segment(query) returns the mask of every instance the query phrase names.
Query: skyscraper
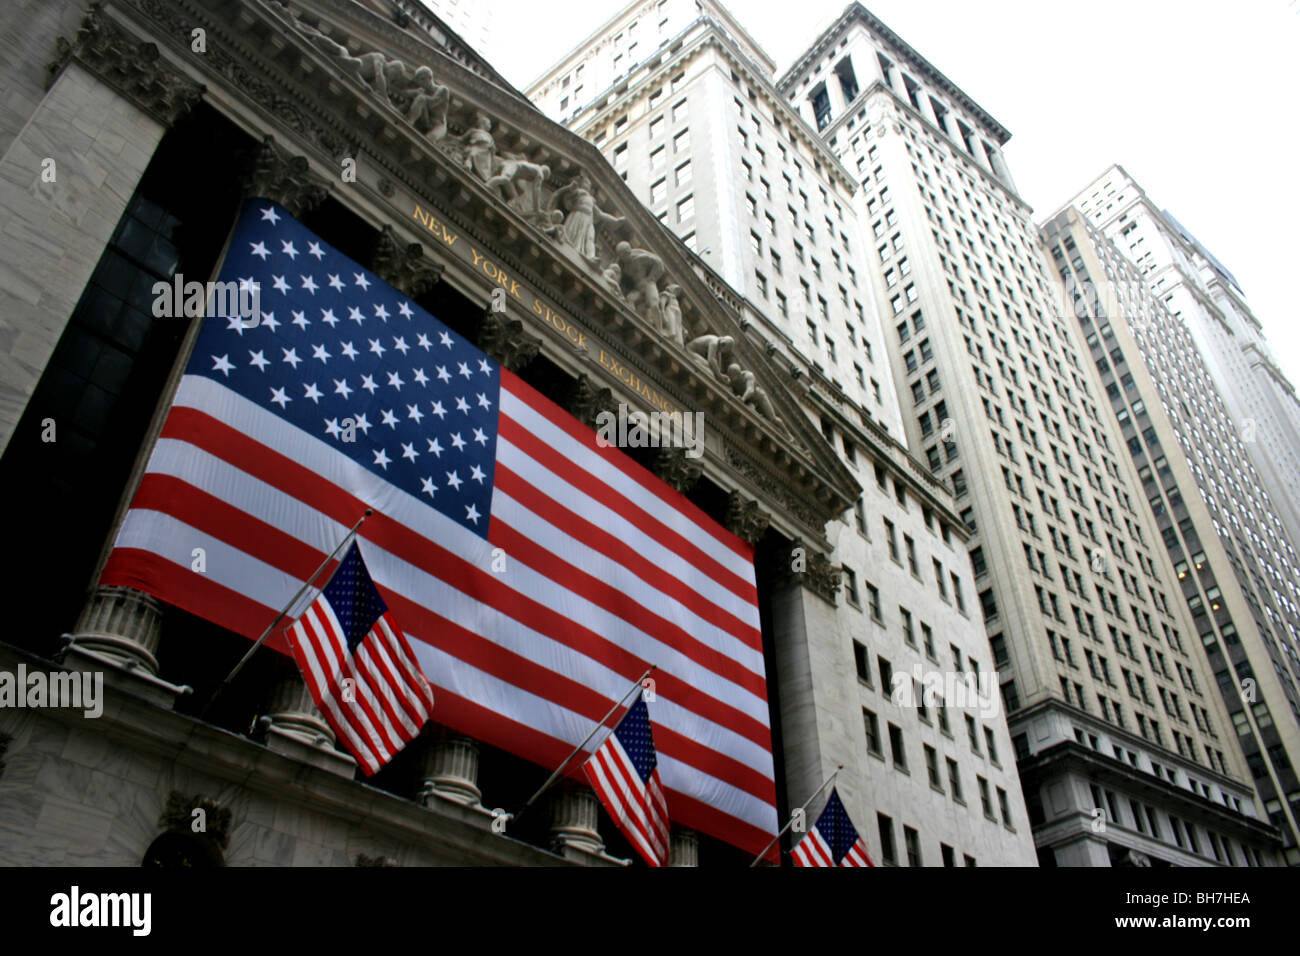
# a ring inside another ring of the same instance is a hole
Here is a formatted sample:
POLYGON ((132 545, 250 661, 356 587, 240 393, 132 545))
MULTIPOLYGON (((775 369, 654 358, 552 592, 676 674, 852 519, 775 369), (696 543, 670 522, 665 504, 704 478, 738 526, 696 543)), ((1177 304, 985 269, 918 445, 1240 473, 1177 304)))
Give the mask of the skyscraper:
POLYGON ((1042 235, 1074 300, 1073 314, 1086 343, 1139 478, 1223 700, 1267 816, 1282 832, 1287 862, 1300 863, 1295 827, 1300 795, 1294 764, 1300 757, 1300 697, 1295 686, 1300 669, 1295 597, 1297 584, 1294 564, 1264 538, 1276 521, 1276 511, 1188 326, 1148 285, 1147 276, 1074 207, 1067 207, 1046 223, 1042 235))
POLYGON ((1114 423, 1098 409, 1098 381, 1062 311, 1056 277, 1046 269, 1028 207, 1017 193, 1000 149, 1011 134, 956 85, 856 3, 803 54, 778 84, 862 185, 857 202, 871 235, 869 278, 890 328, 888 350, 904 406, 907 440, 935 473, 952 481, 972 537, 970 551, 989 639, 1001 674, 1023 785, 1042 862, 1089 865, 1223 861, 1218 849, 1229 834, 1249 847, 1263 831, 1222 704, 1212 692, 1188 609, 1176 599, 1176 580, 1149 516, 1134 498, 1140 483, 1114 423))
POLYGON ((1293 384, 1279 366, 1260 325, 1234 275, 1168 211, 1160 208, 1124 168, 1115 164, 1075 196, 1071 203, 1133 264, 1153 295, 1185 326, 1223 400, 1233 428, 1273 505, 1258 518, 1259 547, 1278 554, 1277 560, 1296 566, 1295 543, 1300 540, 1300 399, 1293 384))
POLYGON ((870 240, 853 205, 859 185, 774 85, 774 63, 721 4, 668 1, 630 4, 544 73, 527 91, 539 106, 600 147, 635 195, 696 254, 719 297, 741 309, 750 337, 806 384, 804 407, 866 490, 852 513, 830 526, 831 562, 843 575, 843 594, 837 608, 817 608, 819 627, 775 650, 782 681, 783 734, 789 805, 797 808, 835 764, 844 763, 838 791, 876 860, 911 865, 1026 865, 1034 859, 989 648, 985 639, 961 523, 948 482, 936 480, 909 450, 872 284, 865 267, 870 240), (928 706, 906 691, 956 675, 977 674, 992 701, 928 706))

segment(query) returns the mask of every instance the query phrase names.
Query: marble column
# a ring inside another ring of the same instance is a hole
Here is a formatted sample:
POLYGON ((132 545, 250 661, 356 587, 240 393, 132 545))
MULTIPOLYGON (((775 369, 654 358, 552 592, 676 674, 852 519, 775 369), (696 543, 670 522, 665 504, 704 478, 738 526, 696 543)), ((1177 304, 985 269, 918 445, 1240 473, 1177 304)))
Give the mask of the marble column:
POLYGON ((674 826, 671 833, 669 865, 673 867, 695 867, 699 865, 698 858, 699 842, 697 833, 688 828, 674 826))
POLYGON ((190 693, 192 688, 167 682, 158 676, 159 667, 156 655, 161 635, 162 612, 160 603, 145 593, 122 587, 99 587, 94 590, 83 609, 72 634, 65 636, 66 646, 63 652, 62 665, 69 670, 102 672, 106 683, 142 696, 164 707, 171 708, 180 694, 190 693))
POLYGON ((564 856, 569 848, 591 855, 603 855, 604 843, 598 830, 599 810, 599 801, 591 788, 575 784, 564 784, 552 794, 550 802, 550 830, 552 849, 564 856))
POLYGON ((265 726, 266 746, 274 751, 346 777, 352 777, 356 768, 356 759, 334 748, 335 734, 316 706, 309 689, 297 671, 290 673, 286 673, 274 687, 267 712, 260 722, 265 726))
POLYGON ((427 807, 431 799, 438 798, 475 809, 481 809, 481 792, 477 784, 479 761, 478 743, 471 738, 444 730, 428 741, 422 754, 423 786, 420 792, 427 807))

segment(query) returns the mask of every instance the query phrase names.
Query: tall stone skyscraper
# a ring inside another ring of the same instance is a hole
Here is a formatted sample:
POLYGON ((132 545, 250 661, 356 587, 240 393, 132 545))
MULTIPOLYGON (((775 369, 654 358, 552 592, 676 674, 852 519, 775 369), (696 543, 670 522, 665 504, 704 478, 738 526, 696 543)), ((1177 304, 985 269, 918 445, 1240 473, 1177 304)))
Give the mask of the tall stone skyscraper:
MULTIPOLYGON (((1175 595, 1176 579, 1148 515, 1132 497, 1139 485, 1113 422, 1098 411, 1096 380, 1060 307, 1057 277, 1047 269, 1029 209, 1017 194, 999 149, 1010 133, 864 9, 853 4, 779 80, 769 57, 719 3, 630 4, 536 81, 526 92, 542 109, 600 146, 631 188, 734 293, 742 296, 771 352, 806 357, 839 397, 840 416, 823 416, 823 429, 859 443, 861 418, 873 454, 881 428, 910 450, 912 465, 951 494, 964 527, 975 594, 954 595, 976 614, 952 646, 926 626, 923 653, 912 652, 916 597, 899 595, 899 626, 850 625, 859 657, 868 754, 896 708, 867 691, 871 657, 916 660, 922 670, 996 666, 1040 861, 1051 864, 1273 862, 1271 828, 1261 823, 1242 757, 1223 735, 1229 722, 1193 637, 1192 617, 1175 595)), ((928 786, 867 765, 864 797, 850 812, 896 815, 897 800, 907 797, 921 837, 957 816, 968 792, 942 772, 951 755, 991 757, 977 727, 940 716, 936 733, 924 714, 889 731, 917 732, 927 757, 928 786), (929 789, 947 789, 947 806, 930 796, 929 789)), ((877 583, 883 574, 907 589, 930 574, 905 534, 909 574, 899 575, 898 510, 890 497, 868 494, 834 558, 877 583)), ((985 815, 995 817, 982 779, 978 783, 985 815)))
POLYGON ((935 473, 952 479, 972 537, 971 554, 990 643, 1001 672, 1022 781, 1042 862, 1095 865, 1240 859, 1233 840, 1258 831, 1257 808, 1225 712, 1195 639, 1196 629, 1150 515, 1136 498, 1141 483, 1113 418, 1101 412, 1097 377, 1066 317, 1056 276, 1047 268, 1028 206, 1018 194, 1001 152, 1010 132, 860 5, 850 6, 781 79, 780 87, 862 184, 858 202, 872 235, 870 278, 892 327, 887 343, 904 404, 907 435, 935 473))
POLYGON ((1287 862, 1300 863, 1296 823, 1300 797, 1294 762, 1300 759, 1300 663, 1294 558, 1269 544, 1266 534, 1282 539, 1274 506, 1188 324, 1151 290, 1142 272, 1075 207, 1067 207, 1044 225, 1043 238, 1075 304, 1071 312, 1088 347, 1128 451, 1137 466, 1143 492, 1181 584, 1181 590, 1268 817, 1282 831, 1287 862))
POLYGON ((1234 275, 1168 211, 1161 209, 1123 167, 1116 165, 1108 169, 1070 201, 1133 264, 1148 288, 1187 329, 1224 402, 1236 432, 1274 507, 1257 518, 1258 546, 1273 552, 1294 571, 1298 563, 1294 548, 1300 540, 1300 402, 1294 385, 1280 368, 1261 327, 1234 275))

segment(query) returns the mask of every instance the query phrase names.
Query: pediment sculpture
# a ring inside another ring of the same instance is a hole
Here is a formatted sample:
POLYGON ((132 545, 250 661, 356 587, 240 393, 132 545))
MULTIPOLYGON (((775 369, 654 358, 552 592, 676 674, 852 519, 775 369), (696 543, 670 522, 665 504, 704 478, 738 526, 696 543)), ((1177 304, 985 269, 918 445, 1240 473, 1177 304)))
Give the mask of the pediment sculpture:
POLYGON ((706 329, 688 335, 681 306, 682 287, 668 280, 665 263, 659 255, 634 243, 627 217, 601 207, 599 188, 581 167, 562 185, 552 182, 553 165, 536 161, 538 157, 503 149, 497 141, 509 141, 489 114, 473 106, 461 133, 449 135, 457 120, 449 115, 451 96, 447 87, 437 83, 433 70, 425 65, 415 66, 377 51, 356 54, 317 27, 295 17, 296 25, 314 48, 332 58, 346 74, 355 77, 420 133, 499 197, 501 201, 554 242, 558 249, 590 271, 604 288, 639 315, 664 338, 684 347, 693 359, 748 407, 786 434, 790 433, 753 371, 742 367, 734 350, 735 338, 706 329))

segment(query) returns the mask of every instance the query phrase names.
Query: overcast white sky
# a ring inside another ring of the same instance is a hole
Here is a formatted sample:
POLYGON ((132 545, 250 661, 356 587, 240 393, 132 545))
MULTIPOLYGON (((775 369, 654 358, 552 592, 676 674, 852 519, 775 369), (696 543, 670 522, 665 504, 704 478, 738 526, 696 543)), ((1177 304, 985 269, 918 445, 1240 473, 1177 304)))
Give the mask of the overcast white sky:
MULTIPOLYGON (((1087 0, 875 0, 864 5, 1013 133, 1005 154, 1020 192, 1041 221, 1112 163, 1118 162, 1233 272, 1264 327, 1276 356, 1294 383, 1300 384, 1300 308, 1292 284, 1300 280, 1300 109, 1300 0, 1087 0)), ((493 5, 494 65, 520 89, 626 3, 517 0, 476 0, 493 5)), ((722 0, 778 65, 778 76, 845 8, 848 0, 722 0)))

